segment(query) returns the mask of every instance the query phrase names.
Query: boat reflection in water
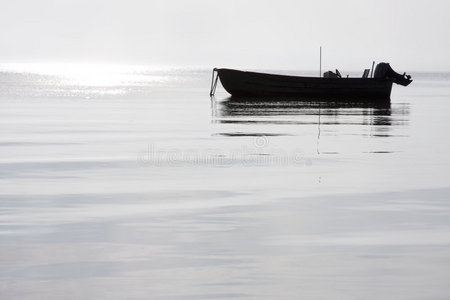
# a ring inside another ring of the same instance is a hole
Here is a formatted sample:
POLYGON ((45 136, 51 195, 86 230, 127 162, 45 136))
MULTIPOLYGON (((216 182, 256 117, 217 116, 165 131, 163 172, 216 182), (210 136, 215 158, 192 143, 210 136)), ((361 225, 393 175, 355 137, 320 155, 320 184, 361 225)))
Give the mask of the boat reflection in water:
POLYGON ((229 97, 221 100, 212 98, 212 122, 217 125, 215 135, 232 137, 255 136, 295 136, 300 138, 280 141, 282 146, 300 142, 304 145, 311 142, 308 138, 318 139, 326 137, 326 144, 331 153, 342 152, 344 143, 353 144, 355 149, 371 152, 391 152, 383 148, 373 149, 363 148, 364 140, 356 140, 357 137, 398 137, 405 136, 409 118, 409 105, 405 103, 396 103, 392 104, 388 101, 375 101, 371 102, 365 101, 309 101, 290 99, 286 102, 286 99, 242 98, 229 97))

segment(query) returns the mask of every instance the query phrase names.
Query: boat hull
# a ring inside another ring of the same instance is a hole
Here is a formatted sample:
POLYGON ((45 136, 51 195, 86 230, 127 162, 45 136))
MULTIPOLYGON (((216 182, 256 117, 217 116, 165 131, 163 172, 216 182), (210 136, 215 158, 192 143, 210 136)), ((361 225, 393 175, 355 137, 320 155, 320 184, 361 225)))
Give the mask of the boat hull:
POLYGON ((280 75, 242 71, 230 69, 217 69, 218 75, 223 86, 227 92, 234 96, 240 97, 244 96, 269 97, 292 97, 306 99, 331 99, 335 100, 358 99, 389 99, 391 94, 393 79, 377 78, 329 78, 307 77, 280 75))

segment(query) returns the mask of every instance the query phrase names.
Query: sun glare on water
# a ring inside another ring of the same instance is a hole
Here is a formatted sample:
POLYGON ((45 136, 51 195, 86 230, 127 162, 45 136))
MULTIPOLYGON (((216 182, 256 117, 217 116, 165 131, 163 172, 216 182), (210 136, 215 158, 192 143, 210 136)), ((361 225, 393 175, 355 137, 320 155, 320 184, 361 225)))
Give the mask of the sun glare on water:
POLYGON ((53 63, 46 63, 44 64, 10 64, 2 65, 2 69, 7 71, 36 74, 58 78, 61 83, 73 85, 86 86, 95 86, 108 87, 124 85, 131 83, 135 84, 138 83, 153 83, 164 82, 168 77, 157 73, 163 68, 156 68, 144 66, 113 65, 107 64, 93 64, 53 63))

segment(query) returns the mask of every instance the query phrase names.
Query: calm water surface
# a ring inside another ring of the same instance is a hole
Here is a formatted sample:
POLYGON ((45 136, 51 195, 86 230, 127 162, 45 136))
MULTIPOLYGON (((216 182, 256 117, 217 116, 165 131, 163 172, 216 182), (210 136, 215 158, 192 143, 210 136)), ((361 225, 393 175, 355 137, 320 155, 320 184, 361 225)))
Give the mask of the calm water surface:
POLYGON ((391 105, 376 106, 372 105, 270 101, 234 101, 219 87, 214 99, 209 99, 210 70, 106 66, 2 65, 0 75, 0 299, 448 299, 450 295, 450 144, 447 131, 450 127, 450 74, 417 73, 410 87, 394 86, 391 105))

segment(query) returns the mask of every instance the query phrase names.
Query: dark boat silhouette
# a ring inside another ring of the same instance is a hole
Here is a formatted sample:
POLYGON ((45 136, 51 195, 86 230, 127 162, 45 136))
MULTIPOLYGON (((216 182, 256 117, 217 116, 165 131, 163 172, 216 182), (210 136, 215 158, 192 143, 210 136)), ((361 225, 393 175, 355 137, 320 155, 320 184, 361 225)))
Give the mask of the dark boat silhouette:
POLYGON ((324 74, 324 77, 309 77, 282 75, 252 72, 221 68, 214 68, 213 74, 213 80, 210 95, 214 94, 218 78, 227 92, 233 96, 242 97, 256 96, 257 97, 283 97, 331 99, 335 100, 342 99, 389 99, 393 83, 399 84, 405 86, 409 85, 412 81, 411 76, 405 74, 401 75, 395 72, 388 63, 379 63, 375 70, 373 78, 368 77, 369 69, 365 70, 362 78, 342 78, 338 70, 334 73, 329 71, 324 74), (218 74, 214 81, 214 74, 218 74))

